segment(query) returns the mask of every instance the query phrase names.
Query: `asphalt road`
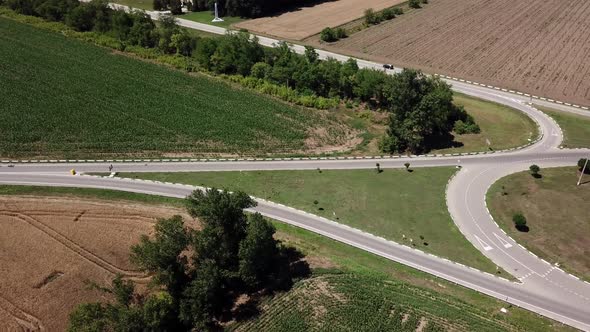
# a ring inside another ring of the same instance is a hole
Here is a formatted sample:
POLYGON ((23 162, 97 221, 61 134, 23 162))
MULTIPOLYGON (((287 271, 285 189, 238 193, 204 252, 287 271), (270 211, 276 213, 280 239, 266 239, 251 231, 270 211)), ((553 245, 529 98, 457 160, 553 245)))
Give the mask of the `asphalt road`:
MULTIPOLYGON (((115 171, 124 172, 215 171, 301 169, 347 169, 374 168, 377 162, 384 168, 404 167, 403 163, 410 162, 413 167, 461 165, 461 169, 450 182, 446 193, 448 208, 455 223, 471 243, 499 266, 519 279, 520 283, 511 282, 339 224, 307 213, 262 200, 255 210, 275 219, 298 226, 429 273, 541 314, 580 329, 590 331, 590 285, 535 256, 509 238, 497 225, 489 214, 485 202, 485 195, 490 185, 503 176, 526 169, 533 163, 542 167, 571 166, 580 158, 590 155, 590 149, 564 150, 558 149, 563 137, 560 127, 547 116, 527 104, 529 97, 506 91, 450 80, 455 91, 509 106, 522 111, 536 121, 543 138, 534 144, 521 150, 481 155, 455 156, 423 156, 408 158, 316 160, 246 161, 173 162, 115 162, 115 171)), ((182 198, 197 187, 124 179, 66 175, 71 168, 84 172, 106 172, 110 163, 35 163, 16 165, 12 168, 0 163, 0 183, 8 184, 86 187, 110 189, 182 198)), ((214 33, 225 33, 224 29, 180 19, 180 25, 214 33)), ((590 116, 588 111, 535 99, 535 103, 549 106, 558 110, 590 116)), ((321 58, 330 57, 345 61, 349 57, 319 50, 321 58)), ((360 67, 381 68, 381 64, 358 60, 360 67)), ((260 43, 270 46, 278 41, 260 36, 260 43)), ((303 47, 295 45, 294 49, 300 53, 303 47)))

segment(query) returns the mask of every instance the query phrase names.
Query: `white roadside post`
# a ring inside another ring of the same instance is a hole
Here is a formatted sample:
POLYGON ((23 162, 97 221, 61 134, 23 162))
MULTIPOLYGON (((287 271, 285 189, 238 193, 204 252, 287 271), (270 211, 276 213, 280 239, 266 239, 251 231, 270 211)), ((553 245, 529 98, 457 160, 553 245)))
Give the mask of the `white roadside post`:
POLYGON ((590 159, 590 158, 587 158, 585 162, 583 167, 582 168, 580 177, 578 182, 577 185, 578 186, 580 185, 585 171, 587 166, 590 159))
POLYGON ((211 21, 214 22, 221 22, 225 21, 218 16, 218 11, 217 2, 215 2, 214 6, 215 12, 215 16, 213 20, 211 21))

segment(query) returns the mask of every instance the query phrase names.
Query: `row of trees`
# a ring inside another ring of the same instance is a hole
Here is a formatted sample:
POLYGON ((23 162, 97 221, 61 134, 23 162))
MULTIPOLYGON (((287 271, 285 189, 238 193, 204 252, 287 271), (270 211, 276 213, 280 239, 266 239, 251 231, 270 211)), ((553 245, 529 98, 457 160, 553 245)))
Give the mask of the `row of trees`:
POLYGON ((159 220, 155 226, 154 237, 142 236, 140 243, 132 247, 132 261, 152 276, 151 289, 147 294, 137 294, 133 283, 118 276, 113 281, 111 287, 101 289, 113 295, 115 301, 111 303, 90 303, 80 305, 70 316, 69 331, 99 330, 104 331, 164 331, 215 330, 221 321, 231 320, 239 314, 240 308, 234 308, 236 299, 243 294, 251 295, 290 288, 293 282, 292 275, 304 276, 309 272, 309 267, 300 260, 301 256, 291 248, 286 248, 273 238, 275 228, 259 214, 245 215, 243 210, 255 206, 255 202, 243 192, 232 193, 212 189, 205 192, 196 190, 187 199, 187 208, 190 215, 199 219, 204 227, 199 231, 187 227, 180 216, 159 220))
POLYGON ((101 0, 94 0, 90 2, 80 2, 76 0, 7 0, 7 5, 16 12, 22 14, 36 16, 52 21, 63 22, 74 29, 82 32, 91 31, 111 36, 121 41, 123 46, 128 45, 135 45, 146 48, 157 48, 164 53, 177 53, 189 56, 197 40, 191 37, 184 29, 179 29, 173 17, 163 16, 158 27, 144 11, 127 12, 122 10, 115 10, 109 7, 107 1, 101 0))

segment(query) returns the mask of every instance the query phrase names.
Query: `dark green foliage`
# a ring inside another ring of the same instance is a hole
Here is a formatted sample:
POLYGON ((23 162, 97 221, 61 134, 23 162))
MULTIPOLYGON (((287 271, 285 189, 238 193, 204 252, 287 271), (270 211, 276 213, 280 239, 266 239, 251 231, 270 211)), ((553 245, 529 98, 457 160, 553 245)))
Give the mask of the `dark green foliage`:
POLYGON ((333 42, 338 40, 338 39, 334 30, 335 29, 329 28, 331 27, 327 27, 323 29, 320 34, 320 38, 322 41, 329 42, 333 42))
POLYGON ((337 28, 335 31, 336 38, 340 39, 348 37, 346 30, 344 28, 340 27, 341 28, 337 28))
POLYGON ((410 8, 415 8, 413 9, 421 8, 420 4, 420 0, 409 0, 409 2, 408 3, 410 8))
POLYGON ((397 16, 402 15, 404 12, 402 8, 400 7, 397 7, 393 8, 393 13, 397 16))
POLYGON ((132 260, 143 270, 153 275, 153 282, 160 291, 143 296, 135 295, 133 283, 122 280, 119 275, 113 280, 112 287, 101 289, 113 295, 116 301, 112 304, 85 304, 78 307, 71 315, 70 330, 156 331, 166 330, 170 331, 195 330, 201 331, 218 330, 218 320, 232 314, 231 310, 237 297, 241 294, 253 294, 262 290, 271 291, 291 287, 293 273, 309 272, 308 267, 302 270, 301 254, 291 249, 281 247, 274 238, 275 228, 258 213, 247 217, 243 210, 255 206, 255 202, 243 192, 232 193, 212 189, 204 192, 196 190, 186 200, 187 209, 190 215, 199 219, 204 227, 199 232, 186 228, 180 216, 157 220, 153 237, 142 236, 139 244, 132 247, 132 260), (193 253, 189 261, 188 253, 193 253))
POLYGON ((584 171, 584 174, 590 174, 590 162, 588 162, 586 158, 582 158, 578 161, 577 165, 580 172, 581 173, 583 169, 585 165, 586 167, 584 171))
POLYGON ((178 15, 182 14, 182 4, 181 0, 170 0, 170 11, 172 15, 178 15))
POLYGON ((366 9, 364 13, 364 18, 365 22, 367 25, 371 25, 378 24, 380 21, 378 16, 371 7, 370 9, 366 9))
POLYGON ((538 165, 534 164, 529 167, 529 171, 530 170, 532 176, 535 177, 540 177, 539 173, 540 171, 540 167, 538 165))
POLYGON ((253 65, 258 62, 264 60, 264 50, 256 37, 251 37, 248 33, 240 32, 241 33, 228 34, 217 43, 215 52, 210 56, 210 65, 212 70, 217 73, 230 74, 236 74, 248 76, 253 65))
POLYGON ((395 18, 396 15, 393 9, 394 8, 387 8, 383 10, 382 9, 381 16, 383 20, 390 20, 394 18, 395 18))
POLYGON ((516 230, 517 229, 520 231, 528 231, 527 222, 527 221, 525 217, 522 213, 515 213, 513 216, 512 220, 513 220, 516 230))
POLYGON ((464 121, 460 119, 455 122, 453 130, 455 133, 460 135, 467 134, 477 134, 481 132, 480 126, 476 124, 472 116, 468 115, 466 115, 465 120, 466 121, 464 121))
POLYGON ((430 150, 433 145, 452 140, 451 132, 457 120, 469 121, 464 110, 455 106, 452 102, 453 96, 449 85, 437 78, 427 77, 418 71, 405 69, 400 73, 395 74, 384 81, 383 88, 382 105, 386 106, 390 114, 390 120, 388 132, 388 136, 383 145, 386 152, 399 152, 410 151, 414 153, 418 153, 430 150))
POLYGON ((268 282, 267 278, 271 275, 274 261, 278 255, 278 250, 277 243, 273 236, 275 232, 275 228, 259 214, 255 214, 249 218, 248 224, 245 237, 240 243, 238 255, 239 257, 239 274, 246 286, 251 289, 256 289, 268 282))
POLYGON ((186 268, 187 263, 186 258, 180 256, 180 253, 185 250, 191 239, 191 232, 184 226, 184 222, 180 216, 175 216, 169 219, 160 219, 155 226, 155 234, 152 240, 147 235, 143 235, 139 243, 131 248, 132 254, 131 258, 134 263, 144 270, 154 274, 154 281, 163 285, 174 295, 179 294, 187 283, 186 268))

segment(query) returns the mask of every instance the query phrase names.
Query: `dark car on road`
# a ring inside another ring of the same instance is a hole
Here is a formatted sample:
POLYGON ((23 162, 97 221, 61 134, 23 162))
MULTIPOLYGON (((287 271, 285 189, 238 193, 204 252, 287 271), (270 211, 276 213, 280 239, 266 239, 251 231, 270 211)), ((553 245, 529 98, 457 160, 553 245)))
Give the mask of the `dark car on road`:
POLYGON ((383 68, 388 69, 392 69, 394 68, 393 65, 389 64, 383 64, 383 68))

